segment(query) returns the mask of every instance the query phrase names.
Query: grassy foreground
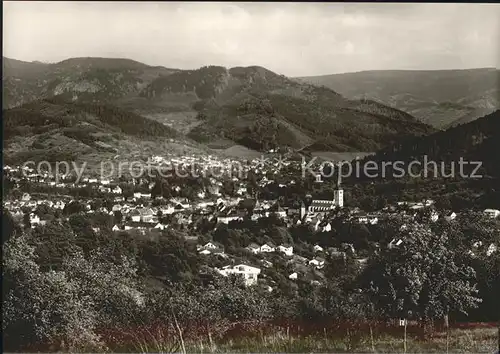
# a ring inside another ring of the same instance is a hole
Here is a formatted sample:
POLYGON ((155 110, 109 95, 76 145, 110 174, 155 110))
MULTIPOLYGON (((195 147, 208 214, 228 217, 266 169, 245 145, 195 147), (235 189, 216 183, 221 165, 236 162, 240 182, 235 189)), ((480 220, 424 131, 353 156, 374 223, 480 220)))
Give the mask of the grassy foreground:
POLYGON ((109 343, 107 350, 113 352, 169 353, 174 352, 188 353, 192 352, 201 353, 232 352, 244 353, 293 352, 325 352, 404 353, 495 353, 498 348, 497 328, 476 328, 474 329, 450 329, 448 339, 446 333, 435 333, 427 339, 418 338, 408 333, 405 350, 403 337, 387 333, 367 334, 352 333, 346 332, 343 336, 336 333, 329 334, 325 331, 322 335, 318 334, 301 336, 288 334, 284 331, 277 331, 271 334, 253 334, 239 336, 235 338, 226 338, 214 339, 209 335, 205 338, 180 340, 181 335, 176 338, 159 331, 145 333, 128 342, 120 341, 109 343))

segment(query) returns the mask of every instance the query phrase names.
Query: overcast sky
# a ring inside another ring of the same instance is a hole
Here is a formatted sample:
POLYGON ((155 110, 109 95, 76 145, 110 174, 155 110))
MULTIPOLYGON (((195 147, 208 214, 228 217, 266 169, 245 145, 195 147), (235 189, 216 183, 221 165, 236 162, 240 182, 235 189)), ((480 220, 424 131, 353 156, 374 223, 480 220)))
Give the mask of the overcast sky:
POLYGON ((238 66, 259 65, 288 76, 303 76, 380 69, 443 69, 489 67, 500 67, 500 4, 450 4, 290 3, 220 3, 88 2, 7 2, 3 1, 3 43, 4 56, 20 60, 54 62, 73 57, 89 56, 130 58, 147 64, 186 69, 207 65, 238 66))

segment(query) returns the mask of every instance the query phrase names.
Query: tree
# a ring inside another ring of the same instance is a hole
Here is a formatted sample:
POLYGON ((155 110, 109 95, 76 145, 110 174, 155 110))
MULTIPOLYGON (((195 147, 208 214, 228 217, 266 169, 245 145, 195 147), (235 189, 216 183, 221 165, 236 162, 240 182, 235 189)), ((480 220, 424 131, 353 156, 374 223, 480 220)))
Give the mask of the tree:
POLYGON ((2 217, 2 245, 6 242, 12 237, 14 237, 21 234, 21 229, 17 223, 13 219, 11 214, 7 209, 3 208, 2 217))
POLYGON ((36 256, 34 247, 28 243, 29 239, 23 235, 7 242, 4 248, 3 269, 4 291, 3 314, 3 333, 9 348, 18 349, 23 345, 38 344, 59 344, 59 348, 65 351, 81 347, 92 348, 93 344, 98 344, 98 339, 94 332, 95 323, 95 311, 91 308, 92 298, 81 297, 77 283, 73 280, 63 271, 52 271, 43 273, 35 261, 36 256))
POLYGON ((23 225, 25 229, 29 229, 31 226, 30 216, 29 212, 24 212, 23 217, 23 225))
POLYGON ((98 240, 91 225, 90 221, 87 216, 79 214, 74 214, 69 217, 69 224, 76 236, 75 240, 75 244, 82 248, 82 250, 86 253, 93 249, 97 248, 99 244, 98 240))
POLYGON ((448 247, 450 238, 448 234, 436 234, 427 226, 419 224, 414 224, 397 236, 405 240, 400 247, 383 251, 365 270, 361 280, 364 286, 364 291, 369 294, 373 302, 383 313, 392 318, 397 317, 423 319, 425 324, 438 318, 447 318, 448 314, 454 311, 465 313, 470 309, 476 307, 482 301, 477 296, 477 291, 475 283, 475 272, 473 268, 463 263, 452 248, 448 247))
POLYGON ((78 201, 72 201, 65 206, 63 210, 63 214, 67 215, 76 214, 84 211, 86 209, 85 208, 82 203, 81 203, 78 201))
POLYGON ((36 227, 33 231, 30 240, 35 247, 37 258, 37 262, 43 271, 50 269, 60 269, 64 257, 72 255, 77 249, 75 235, 70 225, 55 222, 42 226, 36 227))
POLYGON ((118 210, 114 212, 114 219, 115 223, 119 224, 122 223, 123 219, 123 215, 121 211, 119 210, 118 210))
POLYGON ((49 214, 51 214, 51 208, 46 204, 40 204, 35 211, 35 214, 39 216, 40 217, 49 214))

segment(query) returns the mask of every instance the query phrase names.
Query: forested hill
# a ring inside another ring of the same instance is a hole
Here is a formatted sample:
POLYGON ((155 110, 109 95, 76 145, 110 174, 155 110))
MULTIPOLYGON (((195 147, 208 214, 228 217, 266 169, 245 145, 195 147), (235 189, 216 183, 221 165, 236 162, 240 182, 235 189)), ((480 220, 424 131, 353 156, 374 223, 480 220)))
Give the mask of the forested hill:
POLYGON ((71 161, 80 159, 84 161, 91 160, 96 162, 120 154, 130 157, 135 151, 138 155, 143 148, 140 144, 152 143, 151 148, 163 149, 164 143, 176 139, 184 140, 176 131, 167 126, 136 114, 110 105, 78 103, 68 102, 58 97, 49 99, 34 101, 21 106, 3 111, 2 116, 4 131, 4 157, 8 164, 23 163, 28 160, 65 161, 71 161))
POLYGON ((28 63, 4 58, 4 68, 7 73, 4 83, 4 107, 13 107, 32 101, 57 96, 74 103, 92 105, 110 105, 150 118, 171 127, 177 127, 189 138, 211 148, 230 148, 236 145, 241 145, 252 150, 263 151, 279 147, 308 151, 358 152, 375 151, 404 139, 433 133, 433 128, 416 120, 412 115, 373 100, 347 99, 334 90, 296 81, 259 66, 225 68, 218 66, 206 66, 193 70, 180 70, 151 66, 131 60, 114 58, 73 58, 54 64, 28 63))
POLYGON ((91 102, 98 102, 103 103, 122 98, 136 95, 153 80, 162 75, 169 75, 177 70, 158 66, 150 66, 130 59, 114 58, 71 58, 57 63, 47 64, 36 62, 26 62, 3 57, 3 108, 11 108, 38 99, 62 95, 70 99, 91 102))
POLYGON ((376 154, 360 161, 361 166, 376 163, 376 171, 372 169, 365 175, 362 167, 360 177, 352 175, 344 180, 349 200, 359 200, 365 209, 369 209, 382 199, 395 201, 400 200, 409 200, 420 201, 424 199, 433 199, 443 208, 452 208, 458 210, 465 208, 500 208, 500 110, 466 124, 394 145, 381 150, 376 154), (410 167, 413 175, 409 174, 410 167))
POLYGON ((283 146, 299 149, 310 146, 332 151, 374 151, 399 139, 427 134, 434 130, 430 127, 419 122, 409 114, 376 102, 367 100, 349 100, 330 89, 297 82, 286 77, 257 66, 226 69, 222 67, 210 66, 195 70, 178 72, 155 80, 141 92, 141 96, 146 97, 153 102, 166 102, 170 100, 189 101, 198 112, 198 119, 203 121, 191 131, 189 136, 198 141, 208 144, 216 144, 224 141, 245 146, 257 150, 265 150, 283 146))
POLYGON ((394 161, 399 160, 406 161, 425 155, 430 159, 437 161, 458 161, 461 157, 470 161, 481 161, 487 173, 491 176, 500 177, 500 140, 500 109, 490 114, 469 123, 460 125, 445 131, 440 131, 434 134, 394 145, 380 151, 376 156, 381 159, 394 161))

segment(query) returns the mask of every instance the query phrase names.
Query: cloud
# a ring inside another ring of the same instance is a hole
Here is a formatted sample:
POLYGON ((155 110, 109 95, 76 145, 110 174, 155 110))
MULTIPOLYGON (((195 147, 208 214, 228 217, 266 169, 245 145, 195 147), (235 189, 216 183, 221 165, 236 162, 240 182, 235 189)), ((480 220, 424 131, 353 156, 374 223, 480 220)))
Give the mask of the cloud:
POLYGON ((154 65, 182 68, 194 68, 206 65, 260 65, 289 76, 310 75, 376 69, 431 69, 500 66, 500 6, 493 4, 459 4, 279 3, 235 3, 67 2, 4 2, 4 55, 23 60, 38 60, 54 62, 77 56, 126 57, 154 65))

